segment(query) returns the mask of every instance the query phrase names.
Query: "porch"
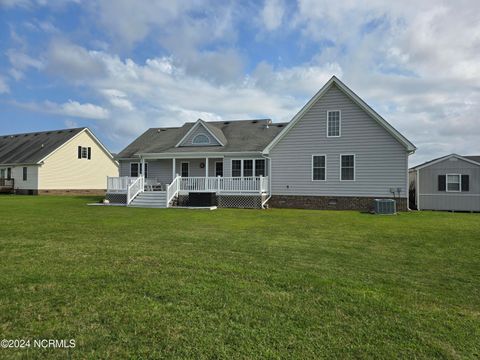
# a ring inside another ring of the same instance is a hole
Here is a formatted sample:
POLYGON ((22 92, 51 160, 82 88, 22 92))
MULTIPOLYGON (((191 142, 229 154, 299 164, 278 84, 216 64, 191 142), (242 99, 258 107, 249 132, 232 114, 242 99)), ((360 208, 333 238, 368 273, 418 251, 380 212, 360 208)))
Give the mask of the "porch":
POLYGON ((142 176, 138 177, 107 177, 107 198, 112 201, 114 199, 119 199, 128 206, 149 197, 150 202, 158 204, 162 202, 166 206, 157 206, 160 207, 170 207, 173 201, 182 196, 187 196, 192 193, 210 193, 220 196, 256 196, 264 199, 269 192, 269 181, 268 176, 246 177, 184 177, 177 175, 172 182, 168 184, 152 179, 146 179, 142 176))
POLYGON ((0 193, 12 193, 14 190, 14 179, 0 178, 0 193))

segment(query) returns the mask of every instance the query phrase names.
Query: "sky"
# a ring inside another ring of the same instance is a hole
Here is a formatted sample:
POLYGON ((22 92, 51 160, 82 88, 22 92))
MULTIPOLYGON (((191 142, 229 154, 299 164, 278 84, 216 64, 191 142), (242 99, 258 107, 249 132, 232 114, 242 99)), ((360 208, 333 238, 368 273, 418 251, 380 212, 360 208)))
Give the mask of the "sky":
POLYGON ((125 0, 0 0, 0 134, 5 134, 88 126, 112 152, 118 152, 149 127, 174 126, 200 118, 207 120, 270 118, 275 122, 289 121, 332 75, 336 75, 389 122, 419 148, 410 159, 411 165, 450 153, 469 155, 480 153, 480 2, 476 0, 333 1, 313 0, 218 1, 204 0, 161 1, 125 0))

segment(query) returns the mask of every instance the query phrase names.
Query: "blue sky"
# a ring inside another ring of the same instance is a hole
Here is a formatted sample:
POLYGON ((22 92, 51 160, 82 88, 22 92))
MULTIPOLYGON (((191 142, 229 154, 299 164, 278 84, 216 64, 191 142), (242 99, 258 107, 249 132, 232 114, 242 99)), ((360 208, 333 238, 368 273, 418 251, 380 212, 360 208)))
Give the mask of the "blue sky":
POLYGON ((391 123, 419 147, 412 163, 449 153, 480 154, 480 104, 480 4, 476 1, 444 2, 440 1, 366 2, 309 0, 289 1, 276 0, 256 1, 136 1, 0 0, 0 130, 2 134, 82 126, 89 126, 112 151, 119 151, 148 127, 179 125, 186 121, 268 117, 276 121, 288 121, 333 74, 338 76, 391 123))

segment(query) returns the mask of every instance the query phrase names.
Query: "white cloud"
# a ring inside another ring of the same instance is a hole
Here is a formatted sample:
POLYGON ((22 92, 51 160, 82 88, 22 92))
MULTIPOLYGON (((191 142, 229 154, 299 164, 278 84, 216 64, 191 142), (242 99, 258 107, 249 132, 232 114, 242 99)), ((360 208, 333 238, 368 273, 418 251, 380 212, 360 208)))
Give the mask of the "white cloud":
POLYGON ((101 120, 107 119, 109 116, 109 111, 103 107, 89 103, 80 103, 76 101, 68 100, 68 102, 61 104, 49 101, 45 101, 41 103, 29 102, 30 103, 15 102, 17 101, 12 102, 13 105, 32 111, 37 111, 56 115, 73 117, 78 118, 101 120))
POLYGON ((285 10, 283 2, 280 0, 266 0, 261 14, 264 25, 267 30, 271 31, 277 29, 281 25, 285 10))
POLYGON ((7 81, 0 73, 0 94, 7 93, 11 92, 10 91, 10 89, 7 83, 7 81))

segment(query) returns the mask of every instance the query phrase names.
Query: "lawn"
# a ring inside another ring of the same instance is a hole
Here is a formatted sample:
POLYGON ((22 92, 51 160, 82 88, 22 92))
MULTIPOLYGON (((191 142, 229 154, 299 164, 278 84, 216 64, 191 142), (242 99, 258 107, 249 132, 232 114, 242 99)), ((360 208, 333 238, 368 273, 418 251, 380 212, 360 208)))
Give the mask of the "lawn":
POLYGON ((397 216, 377 216, 355 212, 317 211, 275 209, 266 211, 230 209, 211 211, 176 209, 149 209, 85 206, 94 199, 83 197, 27 197, 1 196, 0 204, 0 339, 76 339, 74 349, 0 349, 0 358, 206 358, 447 358, 457 359, 479 358, 480 352, 480 215, 437 212, 403 213, 397 216))

